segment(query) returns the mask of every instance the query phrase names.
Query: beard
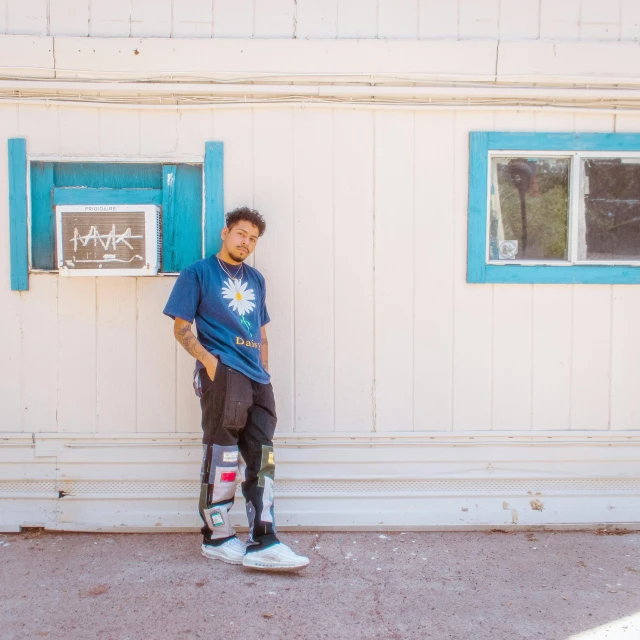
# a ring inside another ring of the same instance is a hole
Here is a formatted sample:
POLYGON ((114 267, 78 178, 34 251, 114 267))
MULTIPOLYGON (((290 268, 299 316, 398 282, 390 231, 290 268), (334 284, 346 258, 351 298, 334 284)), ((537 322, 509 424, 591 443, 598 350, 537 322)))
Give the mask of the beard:
POLYGON ((240 250, 236 249, 232 251, 228 251, 229 255, 236 261, 238 262, 242 262, 249 256, 248 252, 244 252, 240 250))

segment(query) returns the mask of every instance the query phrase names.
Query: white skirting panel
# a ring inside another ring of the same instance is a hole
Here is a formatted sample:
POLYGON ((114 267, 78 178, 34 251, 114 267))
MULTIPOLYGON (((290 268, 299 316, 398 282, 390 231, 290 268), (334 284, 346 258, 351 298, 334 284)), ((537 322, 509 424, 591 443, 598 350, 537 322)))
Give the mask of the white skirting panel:
MULTIPOLYGON (((279 529, 481 529, 486 527, 640 525, 640 432, 589 432, 523 433, 423 434, 366 435, 286 434, 276 440, 277 479, 276 494, 279 529)), ((27 525, 62 530, 174 531, 199 529, 197 507, 201 450, 199 434, 159 434, 100 437, 80 434, 0 435, 0 530, 16 530, 27 525)), ((234 508, 236 525, 247 526, 241 497, 234 508)))

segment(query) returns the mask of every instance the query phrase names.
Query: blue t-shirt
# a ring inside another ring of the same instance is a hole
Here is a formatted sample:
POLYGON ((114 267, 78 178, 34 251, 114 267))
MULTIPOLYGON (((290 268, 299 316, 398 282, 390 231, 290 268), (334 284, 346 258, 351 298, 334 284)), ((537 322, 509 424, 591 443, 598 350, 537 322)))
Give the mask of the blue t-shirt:
MULTIPOLYGON (((199 341, 207 351, 218 357, 220 361, 257 382, 267 384, 271 378, 261 362, 261 327, 270 321, 266 306, 266 289, 264 277, 255 269, 245 264, 238 280, 232 279, 223 269, 216 255, 197 262, 185 268, 178 277, 163 312, 173 318, 178 317, 191 323, 195 320, 199 341)), ((233 275, 237 274, 238 266, 222 262, 223 267, 233 275)), ((197 360, 197 367, 202 368, 202 364, 197 360)))

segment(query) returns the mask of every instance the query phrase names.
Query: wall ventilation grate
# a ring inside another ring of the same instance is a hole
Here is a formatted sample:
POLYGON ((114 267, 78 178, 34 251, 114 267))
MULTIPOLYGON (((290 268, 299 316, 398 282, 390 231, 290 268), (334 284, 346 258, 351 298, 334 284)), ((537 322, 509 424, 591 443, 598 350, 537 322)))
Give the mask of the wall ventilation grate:
MULTIPOLYGON (((289 494, 307 494, 320 495, 351 494, 368 495, 393 494, 400 497, 404 494, 427 493, 435 496, 453 494, 461 496, 498 495, 513 494, 525 496, 540 494, 547 495, 572 493, 579 494, 601 494, 640 493, 640 479, 480 479, 414 480, 391 479, 361 480, 276 480, 276 493, 282 496, 289 494)), ((122 480, 61 481, 45 480, 38 481, 20 480, 0 481, 0 494, 8 498, 12 494, 23 494, 62 493, 69 496, 140 496, 193 497, 199 495, 199 484, 197 480, 156 481, 148 480, 140 481, 122 480)))

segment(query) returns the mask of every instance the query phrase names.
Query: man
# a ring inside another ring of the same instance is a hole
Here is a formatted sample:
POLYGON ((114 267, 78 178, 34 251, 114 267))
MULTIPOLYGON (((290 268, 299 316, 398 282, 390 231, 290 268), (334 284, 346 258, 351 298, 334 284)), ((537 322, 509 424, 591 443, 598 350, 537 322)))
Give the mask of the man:
POLYGON ((296 554, 276 537, 273 501, 273 487, 275 467, 272 438, 276 427, 275 401, 268 371, 268 346, 265 326, 269 321, 265 300, 265 280, 257 270, 245 264, 266 228, 265 220, 257 211, 244 207, 228 213, 221 235, 222 246, 218 254, 199 261, 183 270, 176 282, 163 313, 174 319, 174 334, 179 343, 197 360, 193 383, 202 408, 203 450, 199 512, 204 522, 202 552, 205 557, 256 569, 275 570, 299 569, 310 563, 308 558, 296 554), (229 519, 229 511, 233 505, 239 464, 245 464, 245 479, 242 485, 250 528, 250 537, 247 547, 237 538, 229 519), (198 337, 190 329, 195 318, 198 337))

